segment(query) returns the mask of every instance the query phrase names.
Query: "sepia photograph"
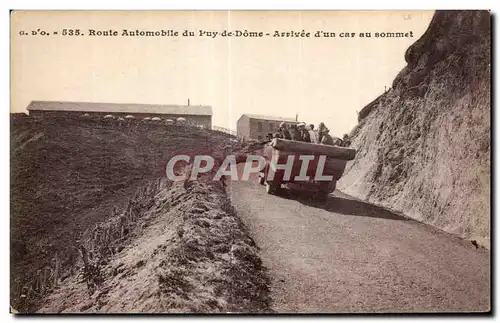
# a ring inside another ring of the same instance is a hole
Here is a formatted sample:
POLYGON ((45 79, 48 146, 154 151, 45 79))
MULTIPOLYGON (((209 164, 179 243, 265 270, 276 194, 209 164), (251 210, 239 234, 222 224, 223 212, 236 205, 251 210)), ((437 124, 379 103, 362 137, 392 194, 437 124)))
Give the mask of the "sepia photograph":
POLYGON ((492 315, 491 188, 492 13, 487 10, 105 10, 10 10, 10 241, 9 306, 11 315, 36 314, 440 314, 444 313, 492 315))

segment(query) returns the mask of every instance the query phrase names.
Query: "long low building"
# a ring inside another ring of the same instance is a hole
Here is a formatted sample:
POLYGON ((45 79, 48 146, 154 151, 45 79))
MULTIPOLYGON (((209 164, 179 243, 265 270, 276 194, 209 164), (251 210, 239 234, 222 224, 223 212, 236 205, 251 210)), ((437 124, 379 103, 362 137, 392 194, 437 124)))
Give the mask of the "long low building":
POLYGON ((117 117, 124 117, 128 115, 132 115, 137 118, 154 117, 159 117, 163 119, 174 119, 179 117, 183 117, 190 123, 202 126, 209 129, 212 127, 212 106, 190 105, 170 105, 138 104, 106 103, 80 102, 41 101, 32 101, 27 108, 30 116, 40 117, 41 116, 79 116, 85 113, 104 116, 110 114, 117 117))
POLYGON ((265 138, 268 133, 274 133, 278 131, 279 125, 281 122, 285 122, 288 126, 291 124, 295 124, 297 123, 296 119, 271 116, 260 115, 254 114, 244 114, 237 120, 237 136, 242 137, 261 140, 265 138))

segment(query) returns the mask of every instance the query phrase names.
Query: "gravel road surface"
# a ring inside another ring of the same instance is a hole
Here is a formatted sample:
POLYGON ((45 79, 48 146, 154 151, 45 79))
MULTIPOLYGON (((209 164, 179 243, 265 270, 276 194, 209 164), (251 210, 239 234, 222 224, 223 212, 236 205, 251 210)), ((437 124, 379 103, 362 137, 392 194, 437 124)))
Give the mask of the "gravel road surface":
POLYGON ((337 191, 332 194, 326 203, 312 201, 306 195, 286 190, 278 196, 268 195, 254 177, 252 181, 232 181, 228 187, 234 205, 238 214, 249 228, 257 244, 261 249, 260 254, 271 278, 271 295, 273 299, 273 309, 278 312, 416 312, 465 312, 490 311, 490 252, 482 248, 478 249, 470 242, 390 212, 384 209, 355 199, 337 191))

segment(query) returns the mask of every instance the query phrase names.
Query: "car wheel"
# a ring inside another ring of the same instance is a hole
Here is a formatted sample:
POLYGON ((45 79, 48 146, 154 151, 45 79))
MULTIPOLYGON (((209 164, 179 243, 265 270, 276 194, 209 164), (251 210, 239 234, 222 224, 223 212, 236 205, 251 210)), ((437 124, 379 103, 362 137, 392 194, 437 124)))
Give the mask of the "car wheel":
POLYGON ((327 201, 329 197, 329 193, 327 192, 319 192, 317 195, 317 199, 320 201, 325 202, 327 201))
POLYGON ((266 189, 266 193, 269 194, 275 195, 277 192, 279 188, 279 185, 275 184, 273 184, 265 183, 266 189))

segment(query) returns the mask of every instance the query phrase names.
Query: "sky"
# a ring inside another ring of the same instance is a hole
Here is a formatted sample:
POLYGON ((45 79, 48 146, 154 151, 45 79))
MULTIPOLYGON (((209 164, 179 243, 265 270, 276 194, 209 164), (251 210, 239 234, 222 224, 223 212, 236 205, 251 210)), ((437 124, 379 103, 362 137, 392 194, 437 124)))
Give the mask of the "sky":
POLYGON ((191 105, 209 105, 213 107, 213 125, 235 129, 237 119, 244 113, 248 113, 295 118, 297 113, 300 121, 317 124, 323 120, 336 137, 349 132, 357 123, 357 112, 391 86, 392 80, 405 65, 404 56, 405 50, 426 31, 434 11, 175 11, 137 11, 133 12, 105 11, 18 11, 11 14, 11 112, 23 112, 32 100, 161 104, 186 104, 189 98, 191 105), (178 31, 180 36, 148 37, 121 36, 124 29, 131 31, 178 31), (219 35, 224 31, 263 32, 264 37, 223 37, 219 35), (394 32, 411 33, 413 37, 390 38, 374 37, 376 33, 394 32), (280 32, 310 32, 310 37, 273 37, 276 31, 280 32), (90 36, 90 29, 96 31, 117 31, 119 36, 90 36), (79 29, 83 36, 63 36, 63 29, 79 29), (335 33, 335 37, 313 37, 318 32, 335 33), (49 36, 31 35, 38 29, 50 32, 49 36), (184 30, 194 31, 195 37, 182 37, 184 30), (200 30, 207 32, 219 32, 215 37, 200 34, 200 30), (372 37, 361 38, 359 34, 370 32, 372 37), (341 33, 347 34, 354 37, 341 37, 341 33))

